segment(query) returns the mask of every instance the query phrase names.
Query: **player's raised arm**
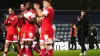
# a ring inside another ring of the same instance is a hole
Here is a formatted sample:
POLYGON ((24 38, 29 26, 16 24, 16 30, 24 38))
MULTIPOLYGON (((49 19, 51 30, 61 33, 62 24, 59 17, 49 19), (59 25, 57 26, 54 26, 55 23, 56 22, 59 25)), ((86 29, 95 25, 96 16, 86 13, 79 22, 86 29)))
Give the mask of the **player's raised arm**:
POLYGON ((35 8, 39 17, 41 17, 45 16, 42 12, 42 10, 38 8, 35 8))
POLYGON ((12 26, 17 26, 18 22, 18 19, 16 15, 14 18, 14 22, 10 24, 14 25, 12 26))
POLYGON ((43 10, 43 12, 37 4, 36 6, 35 4, 34 9, 36 9, 36 11, 39 17, 43 17, 48 15, 48 10, 44 10, 46 9, 44 6, 43 10))
POLYGON ((40 10, 37 12, 37 11, 35 9, 36 14, 36 22, 40 25, 43 18, 44 17, 41 17, 37 14, 39 13, 38 12, 40 12, 42 12, 40 8, 40 4, 37 2, 36 1, 33 5, 34 10, 35 8, 37 8, 40 10))
POLYGON ((7 26, 8 24, 9 15, 7 15, 6 18, 5 22, 4 20, 4 25, 7 26))

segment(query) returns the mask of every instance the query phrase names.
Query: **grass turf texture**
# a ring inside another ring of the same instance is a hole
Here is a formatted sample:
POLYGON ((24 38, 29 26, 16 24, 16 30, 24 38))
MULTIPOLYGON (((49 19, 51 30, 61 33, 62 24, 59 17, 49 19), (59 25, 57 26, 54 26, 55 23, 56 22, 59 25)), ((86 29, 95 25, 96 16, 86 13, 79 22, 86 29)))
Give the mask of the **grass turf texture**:
MULTIPOLYGON (((52 56, 79 56, 80 52, 80 50, 69 50, 67 51, 54 51, 54 55, 52 56)), ((100 50, 88 50, 88 51, 87 55, 84 56, 100 56, 100 50)), ((17 56, 17 53, 15 52, 10 52, 6 55, 9 56, 17 56)), ((34 52, 34 56, 38 56, 37 53, 34 52)), ((4 53, 2 52, 0 52, 0 56, 3 56, 2 54, 4 53)))

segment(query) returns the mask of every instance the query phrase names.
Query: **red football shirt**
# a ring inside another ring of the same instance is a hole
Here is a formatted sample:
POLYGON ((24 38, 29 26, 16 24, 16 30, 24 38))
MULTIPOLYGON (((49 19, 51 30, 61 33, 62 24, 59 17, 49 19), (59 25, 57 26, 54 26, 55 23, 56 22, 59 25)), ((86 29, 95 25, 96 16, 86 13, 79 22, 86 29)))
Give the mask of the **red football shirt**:
POLYGON ((18 19, 16 15, 14 14, 12 15, 10 15, 9 18, 4 21, 4 25, 7 26, 7 35, 11 35, 16 34, 18 33, 17 28, 18 23, 18 19))
POLYGON ((43 32, 54 30, 52 28, 53 19, 54 13, 54 9, 52 8, 47 8, 49 9, 44 9, 43 12, 44 15, 45 13, 45 16, 43 20, 42 19, 41 30, 43 32))
MULTIPOLYGON (((21 18, 17 21, 19 21, 18 24, 19 27, 23 27, 25 23, 25 21, 21 18)), ((25 15, 23 14, 27 11, 25 10, 23 11, 22 11, 21 15, 25 15)))
POLYGON ((28 19, 25 21, 25 26, 31 26, 32 24, 29 23, 29 21, 33 20, 33 18, 35 18, 36 16, 35 16, 35 11, 31 9, 30 11, 27 11, 24 13, 24 17, 28 19), (28 21, 29 20, 29 21, 28 21))

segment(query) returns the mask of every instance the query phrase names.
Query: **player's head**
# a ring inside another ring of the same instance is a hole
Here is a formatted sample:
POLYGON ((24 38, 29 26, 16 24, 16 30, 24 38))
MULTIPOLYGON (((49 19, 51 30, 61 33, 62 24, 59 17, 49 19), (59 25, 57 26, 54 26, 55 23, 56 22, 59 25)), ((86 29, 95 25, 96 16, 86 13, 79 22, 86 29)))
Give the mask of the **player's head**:
POLYGON ((14 14, 14 8, 13 7, 9 7, 9 11, 8 9, 9 13, 10 14, 14 14))
POLYGON ((33 7, 36 8, 36 7, 40 8, 40 4, 38 2, 34 2, 33 7))
POLYGON ((83 11, 81 11, 81 16, 85 16, 87 14, 83 11))
POLYGON ((51 0, 43 0, 43 7, 48 8, 50 5, 51 7, 51 0))
POLYGON ((26 8, 24 3, 23 2, 20 6, 21 11, 24 11, 26 8))
POLYGON ((26 8, 30 7, 30 2, 26 2, 26 8))
POLYGON ((26 9, 29 10, 31 9, 31 2, 26 2, 26 9))

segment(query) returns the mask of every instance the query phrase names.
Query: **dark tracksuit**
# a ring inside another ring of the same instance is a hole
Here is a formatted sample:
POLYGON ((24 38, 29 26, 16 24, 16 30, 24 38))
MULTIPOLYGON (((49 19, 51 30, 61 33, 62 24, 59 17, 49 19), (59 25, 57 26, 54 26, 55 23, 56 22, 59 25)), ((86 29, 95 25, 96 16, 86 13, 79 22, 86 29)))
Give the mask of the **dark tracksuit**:
POLYGON ((89 29, 88 25, 89 23, 88 19, 87 19, 85 15, 84 18, 83 16, 79 22, 78 20, 76 27, 77 25, 78 31, 78 35, 77 33, 78 38, 79 46, 80 44, 82 51, 81 49, 82 54, 85 50, 86 52, 85 44, 85 40, 88 35, 89 29))

